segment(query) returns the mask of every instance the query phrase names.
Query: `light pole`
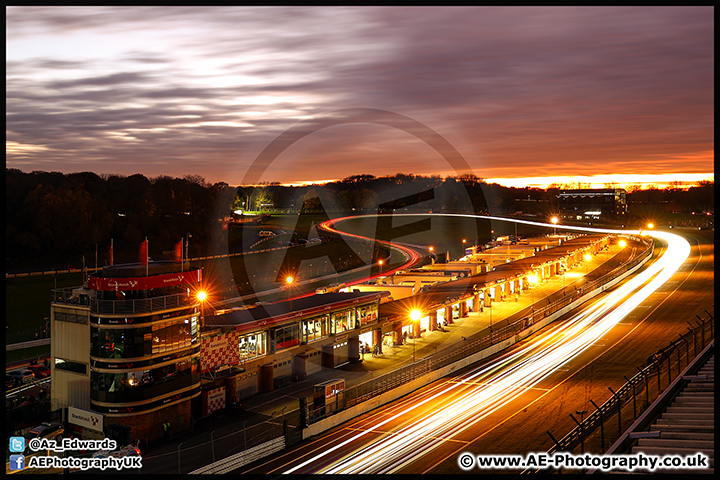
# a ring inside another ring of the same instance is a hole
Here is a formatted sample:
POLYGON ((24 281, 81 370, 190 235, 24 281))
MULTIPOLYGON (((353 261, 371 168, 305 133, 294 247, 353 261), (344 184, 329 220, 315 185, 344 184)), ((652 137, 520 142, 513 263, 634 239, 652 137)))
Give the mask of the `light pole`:
POLYGON ((559 220, 556 216, 553 216, 551 219, 552 224, 553 222, 554 228, 553 234, 556 235, 556 226, 559 220))
POLYGON ((588 262, 588 268, 586 273, 586 277, 589 274, 591 266, 590 261, 592 260, 592 256, 588 253, 587 252, 584 256, 585 261, 588 262))
POLYGON ((287 278, 286 276, 286 280, 287 298, 289 302, 290 300, 290 289, 292 284, 294 280, 292 276, 288 276, 287 278))
POLYGON ((416 344, 415 326, 416 322, 421 318, 421 312, 418 310, 414 310, 410 313, 410 317, 412 321, 413 331, 413 365, 415 362, 415 342, 416 344))
POLYGON ((202 328, 204 325, 204 306, 205 302, 207 299, 207 295, 205 291, 200 291, 197 293, 197 297, 201 304, 201 314, 200 316, 201 320, 200 324, 202 328))
POLYGON ((492 317, 493 306, 492 304, 493 302, 491 297, 491 301, 489 306, 490 322, 491 343, 492 345, 492 328, 493 324, 492 317))
POLYGON ((189 264, 189 238, 193 238, 192 237, 191 233, 188 232, 186 235, 186 247, 185 258, 187 263, 189 264))
POLYGON ((381 258, 378 262, 380 271, 379 273, 381 274, 382 273, 382 269, 383 263, 384 263, 382 259, 381 258))

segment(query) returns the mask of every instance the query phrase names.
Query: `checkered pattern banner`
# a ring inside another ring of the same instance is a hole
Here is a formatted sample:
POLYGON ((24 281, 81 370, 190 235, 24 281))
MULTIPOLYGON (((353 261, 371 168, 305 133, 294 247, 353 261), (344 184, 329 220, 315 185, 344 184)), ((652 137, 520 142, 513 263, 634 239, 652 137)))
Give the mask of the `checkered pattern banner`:
POLYGON ((239 341, 239 332, 232 332, 222 335, 202 339, 201 345, 202 373, 207 373, 209 369, 214 369, 223 365, 235 365, 239 363, 236 353, 239 341))
POLYGON ((211 390, 207 392, 207 406, 206 410, 205 415, 209 415, 215 411, 225 409, 225 386, 219 388, 211 390))

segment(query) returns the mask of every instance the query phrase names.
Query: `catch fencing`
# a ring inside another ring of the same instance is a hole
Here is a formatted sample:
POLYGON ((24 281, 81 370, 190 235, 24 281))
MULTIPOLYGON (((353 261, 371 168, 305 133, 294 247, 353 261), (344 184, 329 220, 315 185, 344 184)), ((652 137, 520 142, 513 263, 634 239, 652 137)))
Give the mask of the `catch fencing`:
MULTIPOLYGON (((585 453, 587 447, 591 447, 594 453, 604 453, 613 442, 622 436, 624 429, 635 421, 638 417, 673 381, 714 338, 714 318, 706 309, 709 319, 698 318, 700 322, 689 323, 688 332, 648 357, 646 366, 631 378, 624 377, 628 381, 616 391, 609 388, 611 395, 600 407, 594 401, 589 400, 596 409, 578 422, 576 416, 570 415, 577 426, 558 441, 547 431, 554 444, 547 452, 550 455, 556 452, 574 452, 579 448, 581 453, 585 453), (590 436, 595 434, 599 432, 600 436, 589 443, 590 436)), ((538 470, 523 472, 534 473, 538 470)))

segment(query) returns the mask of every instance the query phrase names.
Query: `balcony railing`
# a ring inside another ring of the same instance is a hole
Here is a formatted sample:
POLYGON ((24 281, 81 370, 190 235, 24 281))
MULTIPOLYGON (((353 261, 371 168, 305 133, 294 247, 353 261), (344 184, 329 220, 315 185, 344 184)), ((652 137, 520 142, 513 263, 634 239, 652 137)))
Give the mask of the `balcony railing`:
POLYGON ((199 305, 198 299, 193 296, 189 296, 185 293, 182 293, 142 299, 122 300, 103 300, 91 297, 89 301, 91 313, 100 314, 141 314, 178 308, 199 305))
POLYGON ((78 306, 89 306, 89 296, 86 294, 87 290, 81 294, 82 287, 76 286, 77 287, 61 288, 52 290, 52 303, 57 303, 78 306))

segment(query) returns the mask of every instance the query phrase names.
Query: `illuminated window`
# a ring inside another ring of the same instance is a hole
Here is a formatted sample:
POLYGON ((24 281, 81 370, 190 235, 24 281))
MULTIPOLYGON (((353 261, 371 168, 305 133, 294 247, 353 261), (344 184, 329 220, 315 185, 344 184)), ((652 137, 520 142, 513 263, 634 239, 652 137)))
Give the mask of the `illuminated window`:
POLYGON ((333 313, 331 316, 331 332, 336 334, 340 333, 356 328, 355 323, 354 312, 353 308, 349 310, 345 310, 338 312, 333 313))
POLYGON ((239 338, 238 345, 238 352, 239 356, 242 361, 253 358, 265 355, 267 352, 266 346, 267 342, 267 332, 259 332, 252 334, 243 336, 239 338))
POLYGON ((322 316, 302 321, 302 341, 308 343, 320 339, 327 336, 327 328, 328 316, 322 316))

